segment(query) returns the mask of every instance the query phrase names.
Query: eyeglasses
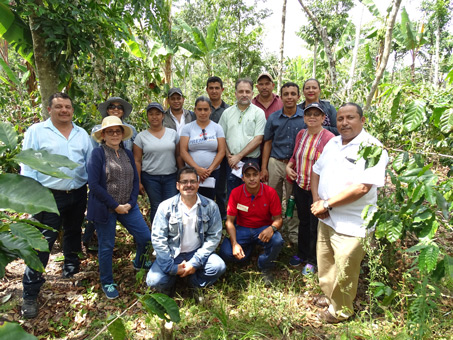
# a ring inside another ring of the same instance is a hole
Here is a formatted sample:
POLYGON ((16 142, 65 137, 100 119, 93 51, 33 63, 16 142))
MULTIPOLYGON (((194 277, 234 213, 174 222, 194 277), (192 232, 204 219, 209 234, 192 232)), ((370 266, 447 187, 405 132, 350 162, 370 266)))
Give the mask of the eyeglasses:
POLYGON ((109 136, 118 135, 122 135, 123 133, 124 132, 120 129, 116 130, 107 130, 106 129, 105 134, 109 136))
POLYGON ((207 133, 205 129, 202 129, 203 140, 207 140, 207 133))
POLYGON ((124 109, 122 105, 112 105, 114 104, 108 106, 109 111, 110 110, 112 110, 116 109, 124 111, 124 109))
POLYGON ((184 181, 180 181, 178 182, 182 185, 189 185, 187 184, 194 185, 195 185, 199 182, 196 180, 182 180, 184 181))
POLYGON ((317 110, 315 111, 304 112, 304 114, 306 117, 310 117, 314 116, 315 117, 319 117, 323 115, 323 113, 317 110))

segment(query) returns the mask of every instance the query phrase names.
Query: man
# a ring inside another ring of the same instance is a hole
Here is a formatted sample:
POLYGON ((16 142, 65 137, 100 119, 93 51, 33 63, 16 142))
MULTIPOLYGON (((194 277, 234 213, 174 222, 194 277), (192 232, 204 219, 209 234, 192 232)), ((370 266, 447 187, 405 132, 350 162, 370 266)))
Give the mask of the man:
POLYGON ((226 230, 230 238, 225 238, 220 248, 220 256, 227 262, 245 262, 250 256, 256 243, 264 247, 264 253, 259 256, 258 261, 258 267, 262 273, 263 279, 266 284, 271 284, 274 280, 271 273, 271 269, 275 266, 274 262, 277 258, 283 246, 284 242, 278 230, 282 227, 281 204, 279 198, 275 190, 269 186, 260 182, 260 170, 259 165, 255 162, 248 162, 242 167, 244 184, 236 188, 232 191, 228 202, 227 219, 225 224, 226 230))
MULTIPOLYGON (((291 82, 286 82, 281 89, 281 96, 283 103, 283 108, 271 114, 266 123, 264 137, 264 145, 262 159, 262 163, 261 180, 267 183, 277 191, 281 201, 283 197, 283 187, 285 187, 285 195, 286 203, 293 192, 293 186, 286 178, 286 166, 291 158, 294 150, 296 136, 301 129, 306 128, 306 124, 304 122, 303 111, 297 107, 297 103, 300 97, 299 86, 291 82)), ((288 222, 288 233, 289 241, 293 244, 298 244, 298 229, 299 221, 296 214, 288 222)))
POLYGON ((235 95, 237 99, 237 104, 225 110, 220 119, 219 123, 223 129, 225 134, 227 146, 226 154, 229 166, 227 169, 227 196, 229 196, 232 190, 241 184, 242 180, 231 171, 235 170, 238 171, 242 163, 238 162, 258 161, 260 156, 260 145, 263 139, 265 125, 266 121, 264 111, 253 104, 250 103, 253 95, 253 84, 251 80, 247 79, 237 79, 235 86, 235 95))
MULTIPOLYGON (((211 101, 211 112, 210 119, 216 123, 218 123, 225 109, 229 107, 222 99, 221 97, 224 90, 222 79, 216 76, 214 76, 207 79, 206 90, 211 101)), ((215 199, 218 205, 222 219, 222 220, 226 220, 226 182, 228 162, 225 156, 220 165, 219 177, 215 185, 216 192, 215 199)))
POLYGON ((275 86, 274 81, 272 77, 269 73, 265 72, 266 73, 261 73, 258 77, 256 86, 259 93, 254 99, 253 97, 252 103, 262 109, 265 113, 266 120, 274 112, 279 110, 283 107, 283 103, 278 95, 273 94, 273 90, 275 86))
MULTIPOLYGON (((81 226, 83 222, 87 199, 87 162, 92 152, 92 142, 86 131, 75 125, 72 121, 74 111, 71 98, 66 93, 56 93, 49 97, 48 108, 50 118, 43 122, 32 125, 26 132, 23 144, 23 149, 44 149, 53 154, 63 155, 80 165, 72 171, 66 168, 60 169, 72 179, 60 179, 43 174, 24 165, 21 169, 21 174, 34 179, 52 191, 60 215, 43 211, 33 216, 40 222, 55 229, 55 231, 45 229, 41 230, 48 243, 50 252, 62 226, 64 230, 63 243, 64 262, 63 267, 63 278, 69 278, 79 272, 79 263, 78 254, 81 250, 81 226)), ((45 281, 41 273, 27 267, 23 277, 23 296, 22 315, 26 318, 33 318, 37 316, 38 310, 37 298, 41 287, 45 281)), ((37 252, 44 267, 46 267, 49 257, 49 252, 37 252)))
POLYGON ((361 145, 382 145, 379 141, 367 133, 363 128, 365 121, 361 107, 354 103, 347 103, 340 107, 337 116, 337 125, 340 135, 333 138, 327 143, 322 154, 313 167, 311 178, 311 188, 313 199, 311 210, 314 215, 320 219, 318 226, 317 255, 319 282, 322 290, 326 296, 318 298, 316 302, 318 306, 329 307, 318 315, 328 323, 335 323, 345 320, 353 314, 353 301, 356 295, 361 262, 365 254, 363 247, 363 240, 367 235, 366 223, 361 216, 363 209, 370 204, 369 214, 376 210, 377 188, 385 184, 385 168, 388 161, 387 151, 383 150, 380 160, 375 166, 366 168, 364 159, 359 159, 358 152, 361 145))
POLYGON ((218 208, 214 201, 197 194, 199 186, 199 180, 195 168, 186 165, 178 171, 176 186, 180 193, 160 204, 153 222, 152 231, 152 242, 156 255, 156 259, 147 275, 147 285, 167 295, 173 294, 177 277, 187 278, 189 286, 196 289, 211 285, 225 272, 226 266, 222 259, 214 252, 221 239, 222 231, 222 224, 218 208))
POLYGON ((171 88, 168 93, 169 109, 165 112, 164 116, 163 125, 168 128, 175 130, 180 134, 181 129, 185 124, 189 123, 195 119, 193 112, 190 111, 183 108, 184 103, 185 99, 180 88, 171 88))

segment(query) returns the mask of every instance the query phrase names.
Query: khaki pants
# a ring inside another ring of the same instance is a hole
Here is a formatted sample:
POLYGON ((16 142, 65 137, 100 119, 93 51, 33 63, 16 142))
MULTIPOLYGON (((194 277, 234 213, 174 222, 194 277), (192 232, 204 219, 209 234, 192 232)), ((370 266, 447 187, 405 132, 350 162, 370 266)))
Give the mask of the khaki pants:
POLYGON ((319 283, 321 288, 324 293, 330 300, 329 312, 338 319, 346 319, 354 313, 353 302, 356 296, 361 262, 365 254, 363 247, 363 238, 344 235, 336 233, 332 228, 320 221, 318 225, 317 254, 319 283))
MULTIPOLYGON (((286 179, 286 164, 270 156, 268 164, 268 168, 269 176, 268 185, 275 189, 281 202, 283 198, 283 194, 285 194, 286 203, 288 202, 290 195, 293 195, 293 184, 288 182, 286 179)), ((297 214, 297 210, 295 207, 292 219, 287 219, 285 225, 289 240, 291 243, 296 244, 298 243, 298 232, 299 220, 297 214)), ((283 210, 282 212, 283 216, 285 213, 283 210)))

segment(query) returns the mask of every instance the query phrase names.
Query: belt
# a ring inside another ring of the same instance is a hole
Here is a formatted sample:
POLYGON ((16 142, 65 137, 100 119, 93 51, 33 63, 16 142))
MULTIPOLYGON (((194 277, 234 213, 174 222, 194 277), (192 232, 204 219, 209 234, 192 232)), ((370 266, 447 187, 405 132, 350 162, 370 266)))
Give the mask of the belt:
POLYGON ((82 187, 76 189, 66 190, 60 190, 48 188, 50 189, 52 193, 57 194, 70 194, 75 192, 85 187, 86 185, 87 184, 83 185, 82 186, 82 187))
POLYGON ((276 160, 281 162, 285 164, 288 164, 289 163, 289 159, 279 159, 275 158, 276 160))

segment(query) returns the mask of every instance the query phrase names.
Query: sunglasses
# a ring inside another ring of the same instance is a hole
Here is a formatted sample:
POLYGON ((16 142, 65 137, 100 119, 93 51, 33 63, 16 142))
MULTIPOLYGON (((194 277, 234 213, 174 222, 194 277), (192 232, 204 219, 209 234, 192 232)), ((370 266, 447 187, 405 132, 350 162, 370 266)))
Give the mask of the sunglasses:
POLYGON ((122 105, 112 105, 114 104, 108 106, 109 111, 110 110, 112 110, 116 109, 124 111, 124 109, 122 105))
POLYGON ((306 112, 303 114, 307 117, 311 117, 313 116, 315 117, 319 117, 323 115, 323 113, 319 111, 309 111, 311 112, 306 112))

